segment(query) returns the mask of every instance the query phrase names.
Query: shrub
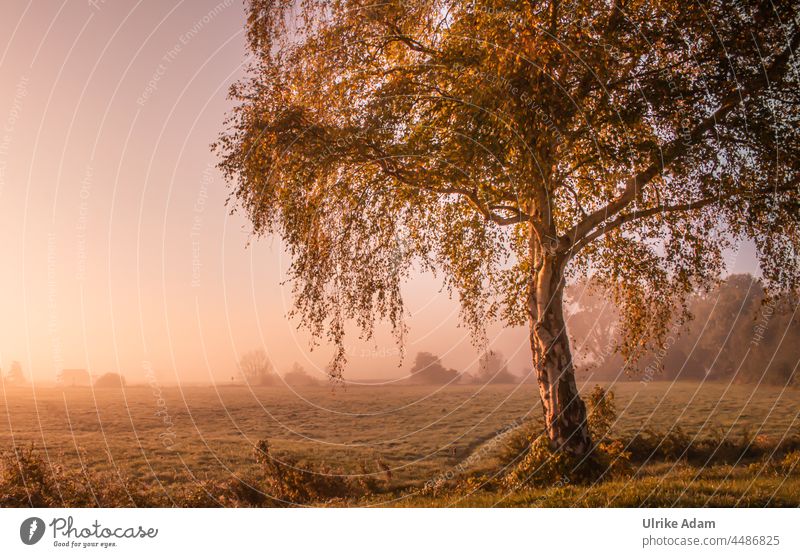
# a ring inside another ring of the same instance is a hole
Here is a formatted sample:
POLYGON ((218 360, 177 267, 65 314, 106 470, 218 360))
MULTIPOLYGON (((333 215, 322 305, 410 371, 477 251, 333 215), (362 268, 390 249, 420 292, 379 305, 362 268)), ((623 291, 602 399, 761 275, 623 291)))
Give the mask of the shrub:
POLYGON ((793 474, 800 474, 800 450, 794 450, 794 451, 787 453, 781 461, 779 466, 781 471, 786 475, 793 474))
POLYGON ((601 441, 609 436, 612 427, 617 419, 617 412, 615 402, 615 396, 613 391, 607 391, 599 385, 596 385, 590 394, 588 400, 588 416, 587 421, 592 438, 596 441, 601 441))
POLYGON ((32 444, 29 448, 15 448, 9 453, 3 453, 0 468, 0 507, 46 507, 51 506, 52 500, 53 484, 51 476, 42 459, 38 457, 32 444))
POLYGON ((737 434, 732 435, 728 429, 720 428, 703 437, 692 437, 677 426, 666 432, 658 432, 647 429, 638 432, 625 443, 634 461, 641 463, 657 461, 674 461, 680 459, 703 466, 714 464, 736 464, 749 461, 758 463, 759 459, 778 457, 800 449, 800 437, 791 435, 776 441, 763 434, 755 435, 747 428, 741 428, 737 434))
POLYGON ((126 381, 123 375, 115 373, 106 373, 97 379, 94 384, 95 388, 109 388, 120 389, 126 387, 126 381))
POLYGON ((531 441, 527 451, 519 462, 504 478, 504 486, 512 490, 517 490, 532 486, 543 486, 552 485, 564 477, 568 477, 572 471, 573 460, 565 453, 560 451, 554 451, 550 448, 549 441, 546 436, 540 435, 531 441))
POLYGON ((579 458, 560 451, 553 450, 546 436, 542 435, 532 422, 526 423, 508 436, 508 441, 500 454, 501 462, 512 469, 503 478, 504 487, 515 490, 533 486, 542 487, 558 486, 568 483, 582 483, 625 476, 630 472, 630 455, 621 441, 610 438, 610 431, 617 418, 613 391, 608 391, 597 385, 588 398, 588 423, 592 436, 597 442, 587 456, 579 458))
MULTIPOLYGON (((167 506, 171 502, 140 481, 131 482, 117 475, 113 476, 91 472, 84 468, 69 470, 58 464, 50 464, 39 452, 34 445, 27 447, 17 447, 0 455, 0 507, 117 507, 140 506, 150 507, 167 506)), ((57 462, 63 459, 63 455, 59 455, 57 462)))
POLYGON ((283 380, 285 384, 291 387, 310 387, 319 386, 320 382, 312 376, 301 366, 297 363, 295 363, 290 371, 285 374, 283 380))
POLYGON ((693 446, 691 438, 685 433, 681 427, 676 425, 667 432, 662 433, 647 429, 638 432, 628 441, 627 446, 634 459, 639 462, 648 462, 654 460, 669 460, 674 461, 682 458, 686 460, 697 446, 693 446))
POLYGON ((327 467, 322 467, 315 470, 306 464, 300 463, 290 457, 277 458, 272 454, 270 445, 267 440, 260 440, 255 449, 255 456, 261 470, 265 491, 279 503, 300 504, 307 504, 336 499, 344 498, 360 491, 355 483, 351 481, 340 472, 327 467))
POLYGON ((535 439, 541 434, 542 426, 533 420, 527 420, 520 425, 509 432, 504 436, 504 441, 499 448, 498 455, 499 460, 502 465, 507 467, 515 464, 526 455, 535 439))

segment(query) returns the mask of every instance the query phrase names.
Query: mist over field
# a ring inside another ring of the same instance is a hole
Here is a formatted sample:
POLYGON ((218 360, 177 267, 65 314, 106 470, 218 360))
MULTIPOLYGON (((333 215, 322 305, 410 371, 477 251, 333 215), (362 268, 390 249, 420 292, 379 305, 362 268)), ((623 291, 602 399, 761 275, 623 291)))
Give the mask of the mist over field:
POLYGON ((0 20, 0 439, 0 507, 111 507, 478 506, 631 507, 800 506, 800 211, 800 79, 797 72, 800 26, 796 1, 721 2, 414 0, 358 1, 205 0, 157 2, 100 1, 8 3, 0 20))
MULTIPOLYGON (((235 374, 240 356, 255 348, 267 349, 277 368, 288 370, 296 360, 321 378, 333 352, 325 342, 312 354, 309 335, 288 317, 292 296, 289 285, 282 284, 289 261, 279 241, 253 239, 244 216, 225 207, 226 189, 208 145, 217 138, 223 114, 234 104, 226 98, 228 87, 243 76, 247 60, 242 3, 202 0, 184 4, 104 2, 94 6, 75 1, 59 7, 43 3, 9 5, 0 29, 9 40, 0 64, 0 120, 7 130, 0 151, 0 229, 2 233, 0 291, 5 292, 0 327, 0 366, 5 372, 16 359, 36 381, 52 382, 63 368, 87 368, 94 374, 123 373, 130 381, 143 382, 151 365, 163 382, 221 382, 235 374)), ((417 352, 432 352, 457 371, 475 373, 481 352, 458 324, 458 302, 441 289, 440 279, 416 272, 404 287, 409 311, 408 358, 400 369, 399 349, 384 325, 371 343, 349 334, 349 379, 394 379, 407 373, 417 352)), ((504 354, 514 374, 530 368, 530 352, 525 328, 506 329, 498 325, 489 328, 489 347, 504 354)), ((726 254, 730 272, 757 272, 753 244, 744 241, 726 254)))

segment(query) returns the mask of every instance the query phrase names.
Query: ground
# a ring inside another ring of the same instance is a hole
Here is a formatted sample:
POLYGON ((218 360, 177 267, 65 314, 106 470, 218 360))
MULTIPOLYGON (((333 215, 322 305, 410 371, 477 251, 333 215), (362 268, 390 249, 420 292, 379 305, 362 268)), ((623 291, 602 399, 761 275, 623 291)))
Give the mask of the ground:
MULTIPOLYGON (((384 492, 359 504, 405 505, 618 506, 800 505, 800 482, 796 474, 776 474, 757 462, 690 464, 682 461, 635 464, 632 477, 586 486, 563 484, 521 492, 499 493, 464 490, 434 494, 421 489, 439 480, 475 470, 491 473, 505 433, 526 421, 539 419, 538 394, 534 385, 431 387, 322 387, 293 392, 285 388, 211 387, 166 387, 146 385, 123 390, 79 388, 4 388, 0 397, 0 447, 7 451, 13 447, 35 445, 46 460, 69 469, 106 473, 131 481, 145 482, 166 493, 183 485, 248 476, 255 469, 254 446, 267 438, 275 456, 293 458, 311 467, 328 466, 332 473, 373 475, 382 482, 384 492)), ((664 432, 678 426, 687 436, 700 438, 745 436, 771 444, 800 432, 799 390, 709 383, 624 382, 613 385, 619 418, 612 431, 624 437, 645 430, 664 432)))

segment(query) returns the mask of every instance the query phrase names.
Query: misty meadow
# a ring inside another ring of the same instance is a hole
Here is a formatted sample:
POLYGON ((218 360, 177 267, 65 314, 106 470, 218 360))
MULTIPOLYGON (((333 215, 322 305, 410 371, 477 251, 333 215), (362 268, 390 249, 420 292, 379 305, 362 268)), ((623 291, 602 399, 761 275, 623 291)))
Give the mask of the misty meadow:
POLYGON ((1 28, 10 39, 2 58, 0 165, 1 280, 0 287, 0 507, 397 506, 800 506, 800 318, 800 88, 797 59, 800 31, 796 0, 679 1, 343 0, 200 0, 191 3, 123 2, 15 9, 1 28))

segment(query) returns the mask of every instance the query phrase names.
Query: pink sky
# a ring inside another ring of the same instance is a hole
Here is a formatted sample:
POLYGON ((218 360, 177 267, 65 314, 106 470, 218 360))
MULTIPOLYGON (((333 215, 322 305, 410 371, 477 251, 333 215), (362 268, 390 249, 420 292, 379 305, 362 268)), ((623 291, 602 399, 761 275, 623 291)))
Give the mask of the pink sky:
MULTIPOLYGON (((6 371, 12 360, 20 360, 25 371, 41 381, 52 380, 61 368, 88 368, 95 374, 116 370, 134 381, 141 379, 149 361, 163 382, 226 380, 236 372, 236 360, 248 349, 264 346, 282 371, 295 361, 320 374, 330 352, 323 348, 309 353, 309 338, 285 317, 291 303, 289 287, 280 285, 287 263, 279 239, 251 239, 246 221, 225 207, 226 191, 209 148, 219 131, 230 102, 225 99, 229 85, 241 76, 245 57, 242 3, 238 0, 147 1, 123 0, 62 2, 8 2, 0 22, 0 262, 0 365, 6 371)), ((420 349, 440 353, 446 365, 466 371, 477 359, 465 330, 457 327, 457 307, 432 277, 418 277, 406 289, 412 330, 406 346, 409 359, 420 349)), ((384 330, 372 344, 353 339, 348 377, 377 379, 401 375, 411 362, 398 369, 397 349, 384 330)), ((492 346, 510 358, 512 372, 530 366, 525 332, 493 329, 492 346)), ((735 270, 752 268, 751 249, 730 260, 735 270)))

